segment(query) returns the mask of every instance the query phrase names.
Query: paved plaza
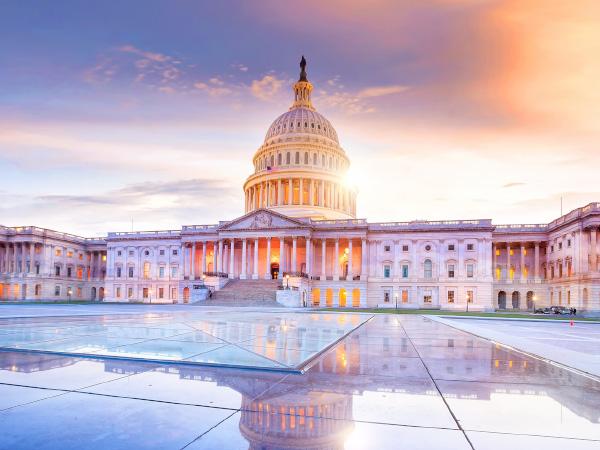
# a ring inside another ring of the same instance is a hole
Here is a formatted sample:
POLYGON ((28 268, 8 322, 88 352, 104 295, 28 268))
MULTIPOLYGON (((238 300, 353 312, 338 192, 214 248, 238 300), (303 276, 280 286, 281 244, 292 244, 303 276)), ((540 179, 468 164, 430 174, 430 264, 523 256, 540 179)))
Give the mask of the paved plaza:
POLYGON ((499 342, 512 347, 570 367, 600 378, 600 324, 572 321, 528 320, 526 319, 512 320, 458 318, 438 317, 438 321, 491 340, 499 342))
MULTIPOLYGON (((90 357, 11 350, 0 350, 0 448, 67 448, 312 449, 381 449, 394 448, 427 449, 600 449, 600 383, 594 379, 506 348, 433 319, 417 315, 376 315, 329 313, 299 312, 267 310, 236 310, 165 307, 123 307, 104 305, 100 308, 80 306, 60 307, 59 317, 47 318, 47 307, 0 307, 1 327, 32 326, 55 321, 55 328, 94 327, 86 330, 110 334, 135 328, 167 331, 179 323, 209 323, 218 316, 219 329, 236 329, 236 323, 268 323, 273 336, 289 334, 290 344, 277 345, 277 356, 293 352, 310 337, 302 338, 302 330, 326 323, 331 330, 342 330, 340 340, 322 348, 303 370, 268 370, 143 361, 139 358, 90 357)), ((230 341, 227 345, 243 347, 243 342, 231 342, 231 335, 220 334, 217 338, 230 341)))

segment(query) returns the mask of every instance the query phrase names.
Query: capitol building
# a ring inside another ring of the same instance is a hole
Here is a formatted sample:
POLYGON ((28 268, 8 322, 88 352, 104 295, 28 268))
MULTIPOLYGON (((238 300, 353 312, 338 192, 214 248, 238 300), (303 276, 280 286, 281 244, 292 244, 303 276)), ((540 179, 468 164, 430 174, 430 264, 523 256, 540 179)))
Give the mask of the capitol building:
POLYGON ((239 304, 245 301, 269 300, 291 306, 324 307, 357 307, 438 308, 448 310, 525 310, 548 305, 562 305, 584 311, 600 310, 600 278, 598 234, 600 226, 600 203, 592 203, 574 210, 547 224, 493 224, 491 219, 390 222, 372 222, 356 216, 357 191, 344 182, 350 163, 332 124, 314 108, 311 98, 313 85, 308 79, 304 57, 299 79, 293 86, 293 100, 289 109, 274 120, 253 157, 254 172, 243 183, 245 212, 241 217, 205 225, 186 225, 177 230, 126 232, 109 232, 105 238, 86 238, 32 226, 0 227, 0 301, 96 300, 118 302, 187 303, 200 301, 239 304))

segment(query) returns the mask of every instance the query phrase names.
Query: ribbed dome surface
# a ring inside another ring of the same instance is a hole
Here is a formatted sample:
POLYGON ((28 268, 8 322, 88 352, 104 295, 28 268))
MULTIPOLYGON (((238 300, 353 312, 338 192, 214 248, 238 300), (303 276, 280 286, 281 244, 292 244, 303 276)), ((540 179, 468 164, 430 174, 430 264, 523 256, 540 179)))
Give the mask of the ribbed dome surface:
POLYGON ((269 128, 265 138, 265 142, 275 137, 284 135, 303 134, 313 134, 326 137, 334 141, 339 144, 337 133, 329 121, 319 113, 308 108, 300 107, 295 107, 279 116, 272 124, 269 128))

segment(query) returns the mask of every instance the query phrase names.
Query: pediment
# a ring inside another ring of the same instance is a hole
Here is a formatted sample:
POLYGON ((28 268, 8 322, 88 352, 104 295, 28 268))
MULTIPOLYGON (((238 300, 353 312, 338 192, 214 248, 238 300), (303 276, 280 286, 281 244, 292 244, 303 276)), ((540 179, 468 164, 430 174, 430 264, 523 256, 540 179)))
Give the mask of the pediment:
POLYGON ((260 229, 302 228, 307 228, 309 225, 301 220, 289 217, 282 214, 264 209, 253 211, 237 219, 231 221, 219 227, 219 231, 249 230, 260 229))

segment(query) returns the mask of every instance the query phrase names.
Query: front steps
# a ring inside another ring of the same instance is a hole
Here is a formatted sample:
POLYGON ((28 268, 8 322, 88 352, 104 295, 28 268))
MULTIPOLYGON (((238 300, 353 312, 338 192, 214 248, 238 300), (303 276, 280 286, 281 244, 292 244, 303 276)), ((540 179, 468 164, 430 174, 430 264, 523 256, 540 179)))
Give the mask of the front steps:
POLYGON ((217 291, 213 292, 212 297, 204 301, 195 303, 199 305, 214 306, 261 306, 276 307, 281 306, 276 301, 276 293, 279 286, 281 286, 281 280, 250 280, 232 279, 224 287, 217 291))

